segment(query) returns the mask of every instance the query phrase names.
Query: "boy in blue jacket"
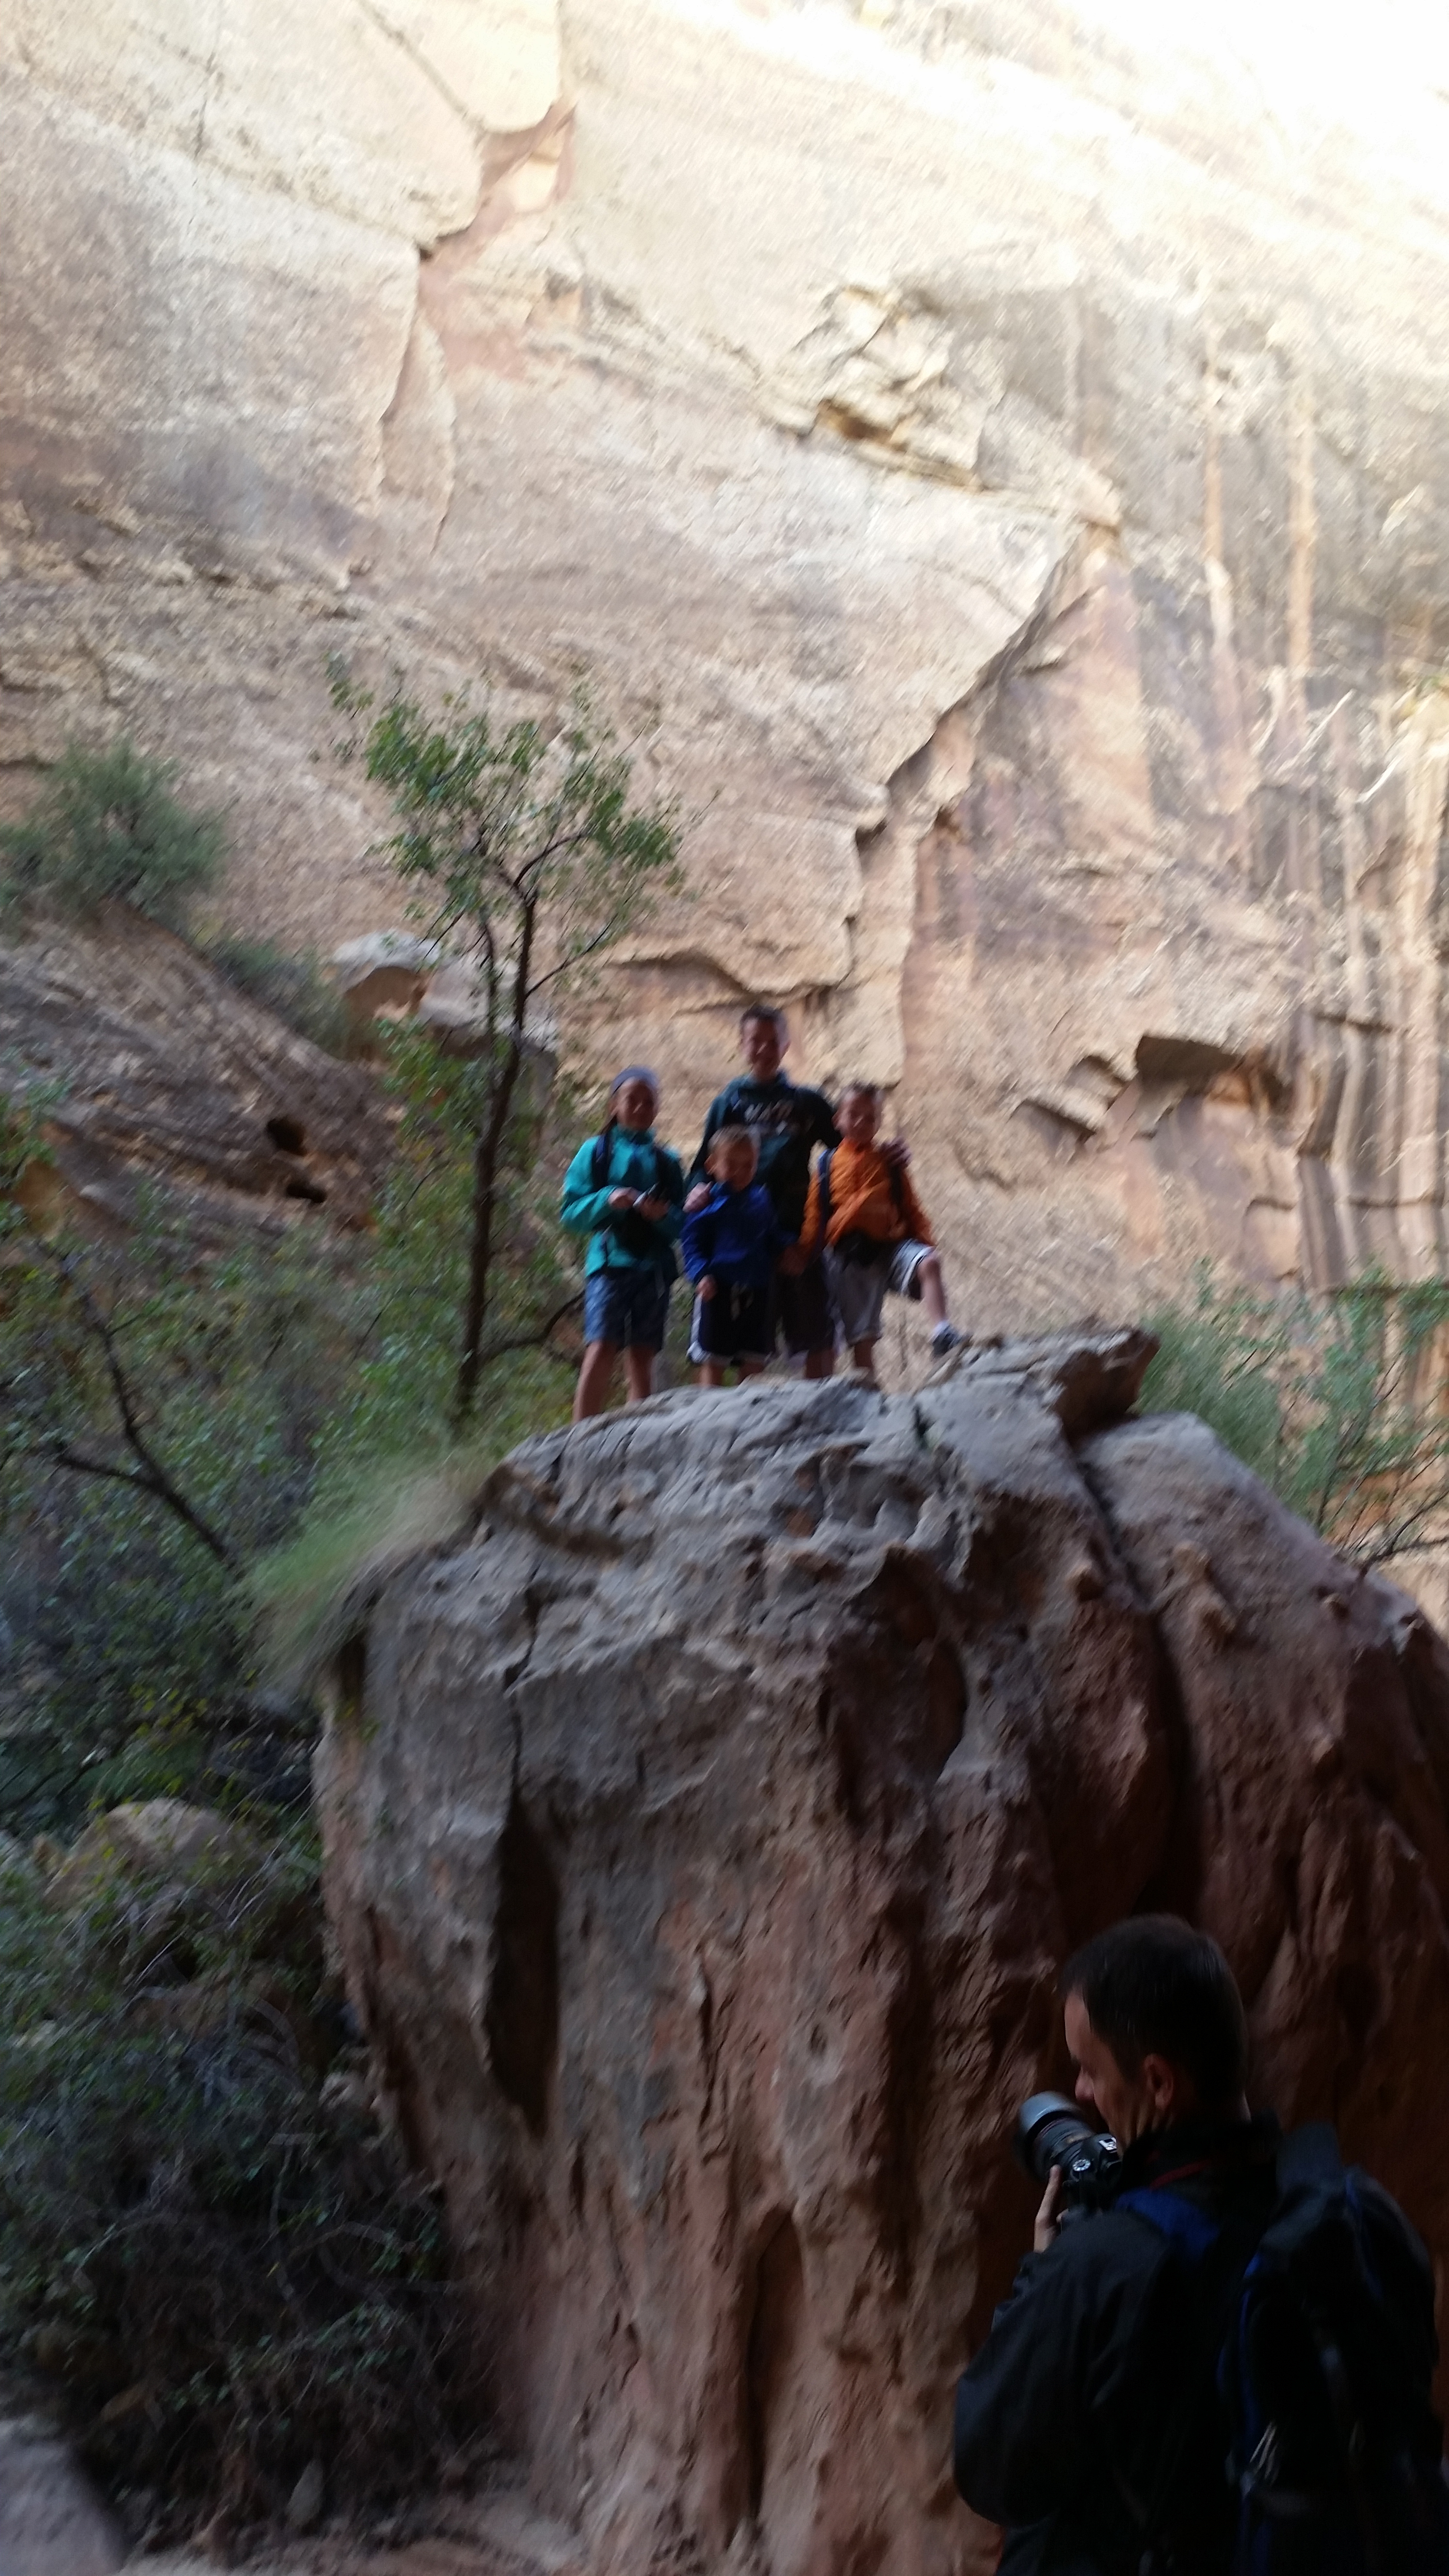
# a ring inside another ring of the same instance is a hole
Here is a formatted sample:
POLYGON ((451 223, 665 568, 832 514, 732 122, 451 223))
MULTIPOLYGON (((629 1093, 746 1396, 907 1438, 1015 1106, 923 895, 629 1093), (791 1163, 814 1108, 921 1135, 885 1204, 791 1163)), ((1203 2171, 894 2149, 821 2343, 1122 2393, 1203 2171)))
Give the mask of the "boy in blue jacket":
POLYGON ((585 1265, 584 1333, 586 1346, 572 1410, 575 1422, 602 1411, 607 1403, 616 1357, 623 1350, 628 1402, 642 1402, 652 1391, 654 1361, 663 1344, 684 1193, 682 1169, 675 1155, 656 1143, 652 1132, 659 1096, 657 1079, 647 1067, 633 1066, 618 1074, 611 1088, 605 1125, 599 1136, 586 1140, 572 1159, 563 1183, 561 1217, 566 1232, 590 1235, 585 1265))
POLYGON ((682 1248, 685 1268, 696 1289, 690 1356, 699 1367, 701 1386, 722 1387, 728 1367, 735 1366, 741 1379, 762 1372, 772 1352, 774 1336, 774 1282, 779 1257, 796 1239, 781 1227, 770 1192, 757 1180, 758 1152, 755 1138, 746 1126, 721 1127, 709 1144, 706 1164, 712 1182, 706 1200, 684 1218, 682 1248))

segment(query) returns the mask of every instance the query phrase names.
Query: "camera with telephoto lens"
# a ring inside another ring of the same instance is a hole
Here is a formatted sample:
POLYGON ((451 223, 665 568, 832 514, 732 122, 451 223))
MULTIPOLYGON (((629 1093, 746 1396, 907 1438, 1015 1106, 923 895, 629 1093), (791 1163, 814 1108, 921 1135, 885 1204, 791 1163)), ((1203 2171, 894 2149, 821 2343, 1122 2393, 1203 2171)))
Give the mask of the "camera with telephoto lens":
POLYGON ((1121 2151, 1114 2137, 1091 2129, 1074 2103, 1058 2093, 1044 2092, 1028 2097, 1018 2114, 1014 2149, 1019 2162, 1044 2190, 1054 2166, 1062 2172, 1063 2221, 1110 2207, 1120 2185, 1121 2151))

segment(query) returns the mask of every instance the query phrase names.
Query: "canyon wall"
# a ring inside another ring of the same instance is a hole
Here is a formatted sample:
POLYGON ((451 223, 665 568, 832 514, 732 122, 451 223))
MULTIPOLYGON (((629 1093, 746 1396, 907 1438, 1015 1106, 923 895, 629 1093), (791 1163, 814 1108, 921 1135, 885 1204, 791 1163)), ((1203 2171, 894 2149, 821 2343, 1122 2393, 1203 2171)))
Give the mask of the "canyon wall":
POLYGON ((232 817, 229 918, 322 948, 398 918, 372 809, 333 755, 327 653, 438 685, 470 672, 539 704, 585 669, 685 818, 690 888, 612 979, 591 1043, 660 1060, 681 1141, 730 1057, 739 998, 759 986, 796 1005, 795 1070, 822 1080, 856 1069, 891 1084, 972 1322, 1131 1307, 1209 1252, 1257 1277, 1333 1282, 1374 1261, 1407 1278, 1442 1265, 1449 602, 1449 66, 1406 8, 1377 14, 1372 55, 1345 64, 1333 25, 1276 61, 1230 10, 1197 52, 1118 0, 860 0, 306 0, 282 20, 260 0, 0 1, 0 797, 17 806, 66 735, 130 730, 232 817))

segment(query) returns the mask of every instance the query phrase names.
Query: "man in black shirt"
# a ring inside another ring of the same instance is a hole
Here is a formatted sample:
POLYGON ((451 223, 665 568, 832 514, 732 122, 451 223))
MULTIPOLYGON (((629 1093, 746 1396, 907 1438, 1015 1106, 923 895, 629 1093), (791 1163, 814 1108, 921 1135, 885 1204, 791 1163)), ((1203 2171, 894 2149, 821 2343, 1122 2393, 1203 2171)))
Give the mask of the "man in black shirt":
MULTIPOLYGON (((1062 2224, 1060 2171, 1054 2172, 1037 2218, 1033 2250, 956 2392, 954 2466, 957 2489, 976 2511, 1007 2529, 1000 2576, 1135 2576, 1144 2568, 1180 2576, 1227 2576, 1235 2565, 1238 2495, 1223 2473, 1230 2440, 1216 2365, 1245 2271, 1276 2212, 1281 2134, 1272 2114, 1251 2117, 1245 2097, 1246 2023, 1235 1984, 1218 1945, 1173 1918, 1142 1916, 1112 1927, 1070 1961, 1061 1981, 1078 2101, 1115 2136, 1124 2153, 1114 2205, 1062 2224)), ((1404 2447, 1433 2486, 1440 2446, 1429 2391, 1436 2358, 1432 2272, 1423 2248, 1388 2196, 1358 2172, 1348 2178, 1372 2273, 1393 2324, 1404 2447)), ((1300 2523, 1294 2568, 1326 2568, 1309 2527, 1300 2523)), ((1414 2567, 1446 2564, 1433 2545, 1414 2567)))
MULTIPOLYGON (((715 1132, 724 1126, 746 1126, 755 1137, 758 1151, 757 1179, 768 1190, 782 1232, 798 1239, 803 1220, 815 1148, 833 1148, 841 1142, 830 1104, 820 1092, 793 1084, 781 1068, 789 1037, 786 1013, 773 1005, 752 1002, 740 1016, 740 1038, 747 1069, 716 1096, 708 1112, 700 1148, 689 1175, 688 1211, 702 1204, 709 1190, 708 1155, 715 1132)), ((834 1364, 834 1328, 822 1261, 819 1255, 796 1275, 783 1270, 776 1279, 776 1321, 790 1355, 803 1357, 806 1378, 830 1377, 834 1364)))

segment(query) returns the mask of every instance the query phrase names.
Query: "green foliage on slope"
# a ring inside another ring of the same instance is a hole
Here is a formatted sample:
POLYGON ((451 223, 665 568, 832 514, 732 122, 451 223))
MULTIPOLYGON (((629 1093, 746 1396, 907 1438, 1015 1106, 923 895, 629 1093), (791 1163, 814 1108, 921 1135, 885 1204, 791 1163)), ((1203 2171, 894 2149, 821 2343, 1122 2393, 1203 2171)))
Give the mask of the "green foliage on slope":
POLYGON ((351 2510, 386 2502, 436 2474, 478 2424, 479 2396, 460 2292, 449 2285, 439 2207, 367 2113, 360 2080, 343 2064, 323 2091, 338 2045, 335 2014, 320 1993, 321 1927, 312 1857, 295 1842, 246 1869, 103 1877, 79 1903, 17 1855, 0 1858, 0 2350, 31 2363, 57 2392, 83 2451, 117 2496, 135 2538, 182 2540, 201 2517, 227 2525, 278 2512, 312 2460, 351 2510))
POLYGON ((75 917, 94 914, 106 901, 119 900, 173 929, 182 927, 190 900, 215 879, 225 839, 219 816, 190 810, 172 794, 177 765, 151 758, 124 738, 99 751, 69 743, 28 814, 21 822, 0 828, 0 915, 38 904, 75 917))
POLYGON ((1204 1271, 1190 1301, 1165 1307, 1146 1319, 1161 1344, 1144 1383, 1141 1409, 1194 1411, 1296 1512, 1355 1560, 1368 1566, 1440 1545, 1449 1534, 1449 1283, 1436 1280, 1396 1288, 1374 1273, 1329 1298, 1273 1297, 1216 1281, 1204 1271))

